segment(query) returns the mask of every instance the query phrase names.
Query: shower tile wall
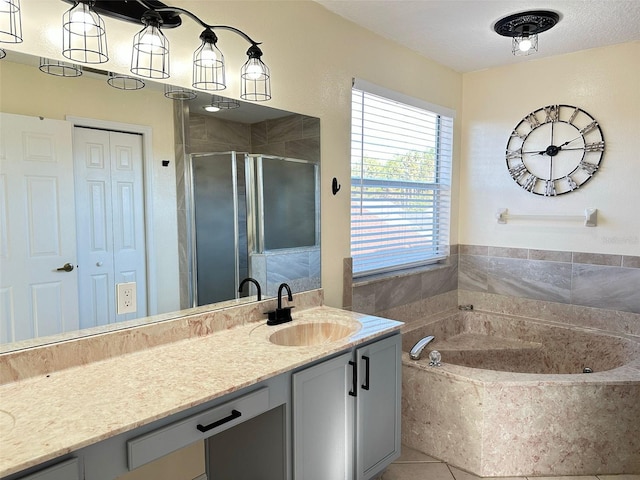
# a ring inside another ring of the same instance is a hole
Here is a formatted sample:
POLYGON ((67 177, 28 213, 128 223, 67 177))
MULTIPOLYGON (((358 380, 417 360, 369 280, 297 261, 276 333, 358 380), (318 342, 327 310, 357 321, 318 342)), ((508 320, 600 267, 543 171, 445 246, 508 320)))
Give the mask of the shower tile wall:
POLYGON ((190 308, 189 279, 188 261, 187 250, 187 235, 186 187, 185 164, 189 139, 188 130, 186 127, 189 123, 189 112, 188 108, 184 102, 173 102, 173 118, 175 145, 175 155, 176 187, 178 246, 179 282, 180 288, 180 309, 190 308))
POLYGON ((316 289, 321 287, 320 266, 320 247, 313 247, 275 250, 260 254, 252 254, 250 259, 253 277, 257 279, 263 286, 263 293, 268 296, 273 297, 277 296, 278 286, 285 281, 291 288, 294 293, 304 291, 316 289))
POLYGON ((235 151, 244 152, 251 152, 251 125, 232 121, 224 120, 215 117, 195 114, 191 114, 189 120, 189 136, 190 140, 188 153, 200 153, 235 151))
POLYGON ((295 158, 316 162, 320 161, 320 119, 296 114, 276 119, 268 120, 251 125, 251 142, 254 153, 258 153, 295 158))

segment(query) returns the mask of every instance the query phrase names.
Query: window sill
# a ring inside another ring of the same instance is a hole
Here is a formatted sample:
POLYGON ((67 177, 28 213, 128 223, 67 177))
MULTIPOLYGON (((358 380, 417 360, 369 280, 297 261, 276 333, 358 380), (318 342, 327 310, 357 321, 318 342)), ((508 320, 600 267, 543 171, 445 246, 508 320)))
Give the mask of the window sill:
POLYGON ((353 279, 352 285, 354 288, 389 280, 395 278, 407 277, 437 270, 451 267, 451 257, 447 257, 447 258, 435 263, 414 267, 386 272, 373 274, 360 277, 353 279))

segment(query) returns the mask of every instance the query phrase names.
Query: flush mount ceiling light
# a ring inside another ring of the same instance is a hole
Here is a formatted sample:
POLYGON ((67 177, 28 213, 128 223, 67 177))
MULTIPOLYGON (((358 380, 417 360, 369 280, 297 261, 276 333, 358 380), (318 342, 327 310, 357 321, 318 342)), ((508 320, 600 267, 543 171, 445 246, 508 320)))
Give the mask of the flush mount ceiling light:
MULTIPOLYGON (((73 51, 80 50, 84 51, 73 57, 66 57, 82 63, 94 63, 107 57, 106 42, 106 33, 100 15, 138 24, 142 23, 144 27, 134 38, 132 50, 131 72, 142 77, 156 79, 165 79, 170 77, 169 43, 162 30, 178 27, 182 24, 181 15, 187 16, 204 28, 200 36, 201 45, 195 50, 193 57, 193 75, 192 86, 200 90, 213 91, 226 89, 225 66, 224 56, 217 45, 218 39, 215 31, 223 30, 233 32, 246 40, 250 45, 247 53, 248 59, 241 69, 241 98, 254 101, 263 101, 271 99, 270 71, 261 59, 263 54, 256 41, 240 30, 232 26, 207 24, 191 12, 181 8, 168 6, 156 0, 115 1, 105 0, 62 0, 74 5, 63 19, 65 39, 68 31, 73 51), (104 45, 95 46, 96 41, 104 37, 104 45), (75 18, 71 13, 76 10, 79 12, 75 18), (86 45, 82 48, 83 41, 86 45)), ((0 0, 0 4, 4 2, 14 3, 19 0, 0 0)), ((69 50, 65 42, 65 51, 69 50)))
POLYGON ((5 43, 21 43, 23 40, 22 35, 20 0, 0 0, 0 42, 5 43))
POLYGON ((559 22, 560 18, 558 13, 550 11, 539 10, 537 11, 528 11, 511 15, 503 18, 497 21, 494 26, 494 30, 500 35, 512 38, 512 53, 517 56, 528 55, 535 53, 538 49, 538 34, 548 30, 554 26, 559 22))

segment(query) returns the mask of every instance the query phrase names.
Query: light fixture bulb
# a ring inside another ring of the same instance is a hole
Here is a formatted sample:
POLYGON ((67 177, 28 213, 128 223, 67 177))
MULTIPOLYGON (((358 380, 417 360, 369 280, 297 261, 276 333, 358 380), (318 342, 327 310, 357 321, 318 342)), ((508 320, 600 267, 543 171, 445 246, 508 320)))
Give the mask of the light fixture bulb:
POLYGON ((71 21, 69 24, 70 31, 75 34, 84 34, 93 32, 97 27, 96 21, 88 10, 88 6, 81 2, 74 10, 71 15, 71 21))
POLYGON ((246 69, 244 73, 245 78, 249 80, 258 80, 264 75, 264 71, 262 67, 261 63, 259 59, 250 59, 247 63, 246 69))
POLYGON ((216 112, 220 111, 220 108, 216 106, 212 105, 207 105, 202 108, 208 112, 216 112))
POLYGON ((211 67, 215 65, 218 59, 218 55, 216 53, 214 49, 214 45, 212 44, 206 43, 204 48, 201 50, 200 55, 199 61, 203 67, 211 67))
POLYGON ((142 36, 138 45, 139 50, 143 53, 154 54, 158 54, 162 53, 164 48, 162 39, 158 33, 157 34, 156 28, 149 28, 142 36))
POLYGON ((529 51, 532 47, 532 43, 530 39, 526 37, 519 41, 518 46, 518 47, 521 52, 525 52, 529 51))

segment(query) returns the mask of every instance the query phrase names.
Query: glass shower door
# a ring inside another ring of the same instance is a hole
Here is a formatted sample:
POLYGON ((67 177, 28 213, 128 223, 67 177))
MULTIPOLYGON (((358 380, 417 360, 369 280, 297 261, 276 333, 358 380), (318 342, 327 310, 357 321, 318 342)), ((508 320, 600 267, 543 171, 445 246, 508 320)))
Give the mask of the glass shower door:
MULTIPOLYGON (((247 276, 246 201, 244 181, 244 168, 238 168, 236 151, 220 153, 192 154, 191 159, 193 190, 193 222, 194 242, 193 263, 195 300, 194 305, 204 305, 236 298, 240 276, 247 276)), ((243 160, 245 155, 240 155, 243 160)))

